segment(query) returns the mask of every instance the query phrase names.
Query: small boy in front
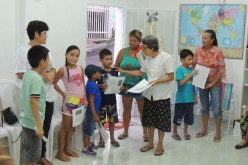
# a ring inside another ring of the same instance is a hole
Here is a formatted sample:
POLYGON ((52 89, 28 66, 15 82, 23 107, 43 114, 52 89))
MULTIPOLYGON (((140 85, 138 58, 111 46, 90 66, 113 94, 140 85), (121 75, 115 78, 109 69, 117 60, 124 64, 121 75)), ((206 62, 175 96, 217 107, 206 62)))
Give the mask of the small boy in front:
POLYGON ((191 136, 188 132, 188 125, 192 125, 194 120, 193 119, 193 109, 194 103, 197 103, 197 99, 195 95, 195 89, 193 85, 192 84, 192 80, 193 76, 197 74, 197 71, 190 67, 192 65, 193 59, 193 52, 187 49, 183 49, 180 53, 180 59, 182 63, 182 65, 177 68, 176 73, 176 78, 178 90, 176 94, 175 110, 173 122, 173 130, 172 137, 176 140, 181 140, 181 137, 178 135, 177 130, 177 126, 180 126, 183 118, 184 118, 184 136, 185 140, 190 140, 191 136))
POLYGON ((96 156, 97 154, 98 153, 94 152, 92 146, 90 146, 90 137, 93 135, 95 127, 95 122, 100 122, 99 114, 99 110, 101 101, 101 95, 98 87, 96 83, 96 81, 100 79, 101 75, 100 71, 101 69, 100 67, 90 64, 85 69, 85 74, 88 78, 88 80, 86 84, 86 95, 88 102, 87 110, 86 111, 85 118, 83 124, 83 128, 84 136, 83 134, 84 148, 82 149, 82 153, 89 156, 96 156))
POLYGON ((43 123, 45 111, 45 91, 44 82, 41 76, 42 72, 47 69, 50 63, 50 58, 49 60, 48 54, 49 50, 43 46, 38 45, 31 47, 28 53, 27 57, 32 69, 26 72, 24 75, 21 93, 21 104, 20 123, 23 129, 25 154, 25 165, 33 165, 37 163, 40 159, 42 143, 42 138, 44 135, 43 127, 43 123))

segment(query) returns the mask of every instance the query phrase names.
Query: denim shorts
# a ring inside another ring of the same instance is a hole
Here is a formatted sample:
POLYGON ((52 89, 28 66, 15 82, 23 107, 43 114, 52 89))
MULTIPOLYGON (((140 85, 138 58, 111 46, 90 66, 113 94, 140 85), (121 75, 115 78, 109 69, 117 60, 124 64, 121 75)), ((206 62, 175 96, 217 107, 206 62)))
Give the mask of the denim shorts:
POLYGON ((192 125, 194 121, 193 109, 194 103, 176 103, 175 105, 175 109, 173 123, 178 126, 182 125, 181 124, 182 119, 184 118, 184 123, 189 124, 187 125, 192 125))
POLYGON ((209 115, 210 103, 210 99, 209 94, 211 97, 212 108, 214 116, 215 119, 222 118, 221 103, 221 96, 222 86, 215 86, 209 89, 201 89, 199 88, 200 101, 202 106, 201 110, 201 114, 204 115, 209 115))
POLYGON ((25 162, 28 163, 36 163, 40 160, 42 147, 42 139, 37 136, 35 132, 35 130, 23 127, 22 126, 23 132, 24 142, 25 158, 25 162))
POLYGON ((93 116, 91 112, 87 110, 85 116, 85 118, 83 124, 83 130, 84 136, 91 137, 93 135, 95 127, 95 122, 93 116))
POLYGON ((136 85, 123 84, 124 90, 125 91, 121 91, 119 94, 123 96, 131 97, 137 99, 143 99, 144 98, 142 93, 133 93, 126 91, 129 89, 135 86, 136 85))

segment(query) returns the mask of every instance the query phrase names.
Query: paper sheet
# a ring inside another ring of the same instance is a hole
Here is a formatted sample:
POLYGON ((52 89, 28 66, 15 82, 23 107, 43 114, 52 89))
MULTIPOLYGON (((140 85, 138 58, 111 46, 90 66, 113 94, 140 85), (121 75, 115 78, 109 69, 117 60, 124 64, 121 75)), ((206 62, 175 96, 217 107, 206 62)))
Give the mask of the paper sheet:
POLYGON ((210 68, 205 67, 197 64, 195 68, 198 72, 198 74, 193 77, 193 81, 192 83, 193 85, 202 89, 206 88, 205 87, 205 85, 209 72, 210 72, 210 68))
POLYGON ((109 134, 108 133, 104 128, 100 122, 95 122, 95 125, 97 129, 98 129, 100 133, 102 138, 103 138, 104 142, 107 142, 109 139, 109 134))
POLYGON ((146 80, 144 79, 141 81, 136 85, 132 88, 128 90, 128 92, 135 93, 140 93, 144 91, 153 85, 155 83, 148 84, 150 83, 146 80))
POLYGON ((72 120, 73 118, 72 122, 73 121, 72 123, 73 127, 74 127, 82 123, 85 117, 86 108, 85 110, 84 107, 80 107, 80 108, 73 109, 72 112, 72 120))
POLYGON ((109 76, 107 81, 107 85, 108 85, 107 89, 105 89, 104 94, 112 94, 119 93, 120 91, 121 86, 122 86, 125 79, 125 77, 121 77, 109 76))

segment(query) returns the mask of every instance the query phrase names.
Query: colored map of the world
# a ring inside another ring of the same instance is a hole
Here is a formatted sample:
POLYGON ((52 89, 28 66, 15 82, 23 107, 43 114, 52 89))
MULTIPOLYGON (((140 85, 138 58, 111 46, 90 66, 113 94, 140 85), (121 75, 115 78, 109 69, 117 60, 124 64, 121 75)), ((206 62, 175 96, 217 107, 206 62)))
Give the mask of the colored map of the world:
POLYGON ((218 41, 218 45, 222 50, 226 58, 242 58, 242 56, 244 45, 244 37, 246 10, 246 5, 230 5, 225 4, 221 5, 192 5, 186 4, 188 5, 180 5, 180 23, 179 50, 186 48, 191 49, 193 52, 198 47, 202 45, 202 33, 207 29, 211 29, 215 31, 217 36, 218 41))

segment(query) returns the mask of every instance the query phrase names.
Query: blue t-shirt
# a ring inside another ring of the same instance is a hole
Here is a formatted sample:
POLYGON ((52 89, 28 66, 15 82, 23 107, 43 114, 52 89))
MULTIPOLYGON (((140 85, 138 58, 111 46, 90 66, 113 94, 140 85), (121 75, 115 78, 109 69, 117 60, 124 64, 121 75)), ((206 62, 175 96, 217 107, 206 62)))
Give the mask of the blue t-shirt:
POLYGON ((181 79, 182 80, 194 70, 193 68, 184 68, 181 66, 177 68, 176 73, 176 78, 178 90, 176 94, 176 103, 189 103, 194 102, 194 85, 193 87, 192 82, 193 78, 190 79, 187 83, 182 86, 181 87, 179 83, 181 79))
MULTIPOLYGON (((89 95, 95 95, 94 99, 94 103, 95 109, 97 114, 99 114, 99 110, 101 101, 101 95, 98 87, 96 83, 96 82, 89 80, 88 80, 86 84, 86 96, 89 103, 89 95)), ((90 105, 87 106, 87 111, 90 112, 91 112, 90 105)))

